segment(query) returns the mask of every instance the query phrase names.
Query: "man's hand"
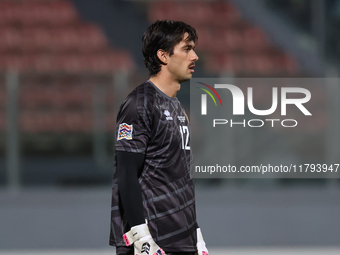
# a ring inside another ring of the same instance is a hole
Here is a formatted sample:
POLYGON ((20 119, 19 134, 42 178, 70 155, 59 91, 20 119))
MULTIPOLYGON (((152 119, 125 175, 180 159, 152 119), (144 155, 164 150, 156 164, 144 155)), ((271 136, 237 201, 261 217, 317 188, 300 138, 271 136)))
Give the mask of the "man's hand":
POLYGON ((149 231, 148 227, 146 223, 140 225, 138 225, 131 228, 131 230, 123 235, 124 240, 127 246, 134 245, 134 254, 137 255, 165 255, 165 253, 154 241, 149 231))
POLYGON ((198 255, 209 255, 208 249, 207 249, 204 241, 203 238, 200 228, 197 228, 197 245, 198 255))

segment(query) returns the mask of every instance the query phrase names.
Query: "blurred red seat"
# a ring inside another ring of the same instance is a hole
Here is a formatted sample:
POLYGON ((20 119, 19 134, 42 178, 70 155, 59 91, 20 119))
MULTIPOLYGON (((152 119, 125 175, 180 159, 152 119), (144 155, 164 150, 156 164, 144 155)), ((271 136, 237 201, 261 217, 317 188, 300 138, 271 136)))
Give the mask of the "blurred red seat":
POLYGON ((73 83, 67 83, 60 86, 58 86, 58 101, 54 103, 58 104, 58 108, 81 109, 90 108, 92 107, 92 90, 86 87, 78 85, 74 85, 73 83))
POLYGON ((281 73, 295 74, 298 73, 299 69, 297 61, 291 56, 287 54, 283 53, 281 53, 273 56, 273 60, 280 70, 281 73))
POLYGON ((48 1, 49 3, 49 8, 52 10, 50 20, 49 18, 49 22, 51 25, 58 26, 63 26, 67 24, 77 23, 80 18, 78 14, 72 1, 66 0, 58 0, 56 1, 48 1))
POLYGON ((60 70, 60 59, 57 57, 51 54, 45 54, 43 55, 39 55, 35 56, 32 60, 32 70, 34 70, 38 72, 49 72, 53 71, 60 70))
POLYGON ((232 3, 224 1, 212 1, 211 3, 211 7, 213 11, 214 16, 213 14, 212 18, 209 23, 212 25, 220 27, 228 27, 236 23, 240 20, 240 14, 238 10, 232 5, 232 3))
POLYGON ((240 73, 244 69, 243 64, 242 58, 240 55, 236 54, 212 54, 206 58, 205 64, 205 68, 211 73, 220 73, 224 72, 234 74, 240 73))
POLYGON ((0 28, 0 52, 6 52, 6 53, 10 51, 19 51, 21 48, 22 39, 19 30, 9 26, 7 27, 0 28))
POLYGON ((90 64, 91 70, 95 71, 96 72, 105 72, 115 70, 117 70, 117 66, 120 64, 116 58, 116 61, 119 63, 115 63, 115 60, 113 57, 112 53, 110 54, 92 55, 90 59, 90 64))
POLYGON ((21 21, 24 26, 36 25, 40 23, 43 23, 44 19, 44 17, 49 16, 49 9, 47 5, 47 1, 22 1, 23 13, 21 17, 21 21))
POLYGON ((240 32, 238 30, 230 29, 223 29, 218 33, 214 35, 217 36, 219 35, 219 39, 215 41, 217 41, 221 43, 221 46, 220 51, 224 52, 237 51, 241 50, 243 46, 243 39, 240 32))
POLYGON ((77 51, 79 46, 78 44, 79 40, 75 29, 71 28, 62 27, 58 27, 50 30, 50 36, 52 39, 50 45, 51 51, 62 52, 77 51))
POLYGON ((19 130, 23 132, 32 133, 44 132, 47 131, 45 121, 46 123, 46 118, 41 113, 37 111, 24 110, 21 113, 19 121, 19 130))
POLYGON ((101 28, 95 25, 83 25, 78 27, 74 32, 77 36, 77 41, 78 49, 81 51, 86 51, 84 52, 93 51, 98 51, 103 49, 107 47, 108 46, 108 42, 106 37, 104 33, 101 29, 101 28))
POLYGON ((22 1, 10 1, 2 0, 4 1, 0 1, 0 25, 17 25, 21 23, 21 18, 22 16, 24 11, 22 7, 22 1))
POLYGON ((149 6, 150 5, 148 13, 148 19, 151 23, 157 20, 167 19, 176 20, 180 20, 184 15, 181 13, 186 11, 175 1, 153 1, 155 2, 150 2, 149 6))
POLYGON ((44 25, 61 26, 72 23, 77 21, 78 17, 77 13, 73 5, 70 1, 64 1, 60 0, 56 1, 44 1, 34 0, 32 1, 23 1, 22 4, 24 11, 21 17, 21 22, 26 25, 40 25, 38 24, 44 25))
POLYGON ((122 51, 118 52, 116 52, 111 51, 103 54, 95 54, 93 55, 89 58, 91 70, 96 71, 94 72, 99 72, 118 71, 118 70, 122 71, 126 71, 131 70, 134 68, 134 64, 133 60, 130 55, 126 52, 122 51))
POLYGON ((51 45, 53 41, 51 37, 49 29, 45 28, 37 27, 24 27, 22 34, 22 41, 21 45, 22 49, 25 53, 36 52, 41 52, 50 51, 51 45))
POLYGON ((132 57, 128 52, 124 51, 118 51, 120 52, 116 52, 116 53, 109 56, 114 67, 114 70, 127 71, 132 70, 135 68, 134 61, 132 57))
POLYGON ((198 28, 197 31, 199 35, 199 39, 197 44, 196 45, 196 50, 208 52, 206 51, 210 51, 214 44, 214 40, 215 41, 212 34, 211 29, 203 28, 198 28))
POLYGON ((246 73, 251 74, 263 74, 263 75, 272 73, 274 72, 276 68, 274 63, 270 57, 270 56, 267 55, 258 54, 254 55, 245 55, 244 58, 244 69, 246 73))
POLYGON ((93 128, 93 119, 92 112, 90 111, 69 112, 67 112, 66 110, 63 115, 65 131, 72 132, 91 132, 93 128))
POLYGON ((91 112, 87 111, 72 112, 68 111, 55 111, 51 110, 47 111, 41 111, 26 110, 22 112, 20 117, 19 124, 20 131, 31 133, 46 132, 56 132, 60 133, 73 132, 91 132, 92 128, 92 116, 91 112))
POLYGON ((180 16, 178 20, 182 20, 195 27, 197 27, 205 25, 212 19, 215 14, 213 11, 209 2, 201 1, 185 1, 179 2, 178 0, 176 10, 178 15, 180 16))
POLYGON ((269 39, 265 33, 264 34, 263 30, 257 27, 247 27, 243 32, 243 41, 244 51, 249 52, 260 52, 269 47, 269 39))
POLYGON ((86 70, 88 70, 86 63, 86 62, 83 61, 84 58, 85 57, 78 54, 74 54, 70 55, 63 55, 58 57, 60 61, 60 65, 59 70, 62 70, 68 72, 78 72, 86 70))
POLYGON ((13 70, 14 71, 22 71, 27 69, 29 65, 29 63, 20 55, 22 54, 5 54, 0 57, 0 68, 7 71, 13 70))

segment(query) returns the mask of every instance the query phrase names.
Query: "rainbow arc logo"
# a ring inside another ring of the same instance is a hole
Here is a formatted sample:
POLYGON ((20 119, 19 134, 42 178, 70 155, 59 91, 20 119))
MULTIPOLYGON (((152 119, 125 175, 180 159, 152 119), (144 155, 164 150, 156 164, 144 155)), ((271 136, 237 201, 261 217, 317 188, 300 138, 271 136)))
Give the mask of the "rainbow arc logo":
MULTIPOLYGON (((206 115, 207 113, 207 96, 206 94, 202 94, 201 97, 201 113, 202 115, 206 115)), ((220 97, 216 90, 211 86, 207 84, 201 82, 197 82, 197 83, 202 85, 206 87, 212 91, 217 97, 222 107, 222 102, 220 97)), ((215 104, 216 107, 217 105, 217 103, 214 96, 213 95, 210 91, 204 88, 198 87, 197 88, 202 90, 208 94, 211 97, 215 104)))

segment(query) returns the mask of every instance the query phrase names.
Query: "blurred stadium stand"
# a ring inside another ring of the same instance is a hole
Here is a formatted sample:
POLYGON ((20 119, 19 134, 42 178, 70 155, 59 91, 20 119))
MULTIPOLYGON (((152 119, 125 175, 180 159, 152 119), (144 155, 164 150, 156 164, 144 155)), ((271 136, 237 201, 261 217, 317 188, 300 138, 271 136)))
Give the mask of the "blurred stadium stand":
POLYGON ((204 70, 208 73, 216 75, 223 73, 227 73, 235 75, 239 77, 243 76, 247 77, 252 76, 288 76, 297 75, 299 71, 299 67, 297 62, 294 57, 280 50, 271 43, 269 37, 260 27, 252 25, 244 19, 232 2, 224 1, 149 1, 148 18, 149 22, 165 18, 177 20, 182 20, 194 26, 200 35, 197 47, 198 54, 203 58, 204 70))
MULTIPOLYGON (((105 168, 109 170, 112 166, 112 161, 113 139, 112 131, 114 127, 117 108, 122 100, 120 96, 146 78, 146 72, 141 60, 140 44, 141 36, 147 25, 158 19, 172 19, 185 21, 197 28, 200 36, 197 48, 200 60, 197 64, 196 76, 213 77, 226 75, 240 77, 299 77, 308 74, 295 57, 274 43, 269 34, 258 25, 246 19, 233 1, 111 1, 107 0, 98 2, 86 0, 82 1, 54 0, 45 1, 37 0, 25 0, 21 1, 1 0, 0 7, 0 94, 0 116, 5 116, 6 86, 6 72, 19 71, 19 90, 18 94, 20 143, 22 156, 61 156, 91 157, 95 152, 95 143, 105 151, 107 164, 105 168), (113 85, 122 73, 128 74, 127 87, 113 85), (96 124, 96 107, 102 112, 96 124), (93 136, 97 124, 100 125, 97 136, 93 136), (97 90, 103 91, 96 100, 97 90), (95 106, 95 101, 106 102, 95 106), (115 24, 125 24, 120 27, 115 24)), ((326 106, 318 105, 319 121, 313 124, 315 132, 324 130, 326 123, 324 116, 324 110, 326 106)), ((28 176, 27 170, 40 168, 33 164, 25 164, 22 176, 28 176)), ((6 119, 1 117, 0 131, 5 135, 6 119)), ((1 151, 5 151, 5 139, 1 139, 0 146, 1 151)), ((0 175, 1 183, 5 183, 4 169, 0 175)), ((188 86, 183 86, 182 94, 187 96, 188 86)), ((256 104, 261 104, 263 97, 254 98, 256 104)), ((325 97, 325 91, 319 91, 320 101, 325 97)), ((188 96, 181 101, 188 107, 188 96)), ((311 123, 301 124, 302 129, 311 123)), ((105 179, 111 172, 106 171, 105 179)))
POLYGON ((41 1, 37 0, 17 1, 6 1, 2 0, 0 3, 0 37, 2 38, 0 47, 1 57, 0 68, 3 70, 17 70, 21 72, 33 71, 38 72, 54 72, 58 71, 71 72, 91 71, 100 72, 107 72, 117 70, 132 70, 134 66, 134 62, 128 52, 121 49, 113 49, 108 45, 108 41, 100 26, 87 23, 81 20, 72 2, 65 0, 61 0, 41 1))
MULTIPOLYGON (((135 61, 127 49, 113 47, 101 27, 97 24, 84 21, 71 1, 63 0, 52 0, 48 1, 32 0, 17 1, 1 0, 0 5, 0 112, 0 129, 3 135, 1 142, 1 152, 5 152, 6 141, 5 137, 6 123, 6 78, 8 73, 17 72, 19 77, 18 103, 19 111, 18 126, 20 134, 20 152, 25 161, 21 166, 21 184, 60 184, 59 179, 68 179, 59 170, 46 172, 47 165, 70 165, 65 168, 71 170, 69 179, 79 183, 91 184, 91 178, 85 176, 94 171, 99 166, 85 155, 92 155, 93 131, 95 124, 95 98, 98 88, 104 92, 97 101, 104 100, 104 103, 99 102, 100 107, 105 109, 103 125, 94 132, 101 133, 113 130, 118 99, 113 97, 115 73, 132 73, 136 66, 135 61), (77 155, 82 157, 66 160, 68 164, 63 162, 63 157, 77 155), (44 160, 43 155, 50 155, 50 160, 44 160), (41 174, 46 177, 40 178, 41 174)), ((6 182, 5 161, 0 161, 0 180, 2 184, 6 182)), ((103 182, 110 183, 111 173, 107 171, 102 178, 103 182)), ((98 178, 92 175, 92 183, 96 183, 98 178)), ((113 136, 108 139, 112 145, 113 136)))

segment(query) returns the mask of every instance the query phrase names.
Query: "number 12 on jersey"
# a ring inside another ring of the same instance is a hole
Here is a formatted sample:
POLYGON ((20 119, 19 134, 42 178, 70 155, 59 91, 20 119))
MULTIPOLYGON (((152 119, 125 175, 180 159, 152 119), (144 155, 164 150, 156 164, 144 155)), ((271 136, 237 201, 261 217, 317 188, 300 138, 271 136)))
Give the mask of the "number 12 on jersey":
POLYGON ((190 150, 190 146, 188 145, 189 141, 189 128, 186 126, 179 126, 180 131, 182 140, 182 149, 186 150, 190 150))

